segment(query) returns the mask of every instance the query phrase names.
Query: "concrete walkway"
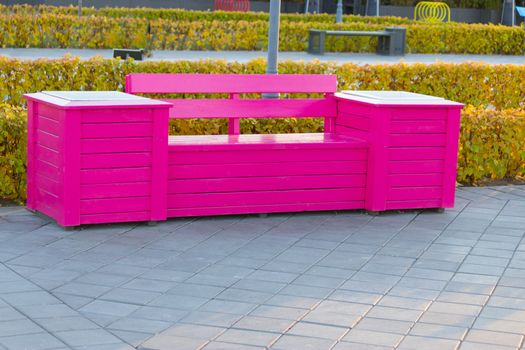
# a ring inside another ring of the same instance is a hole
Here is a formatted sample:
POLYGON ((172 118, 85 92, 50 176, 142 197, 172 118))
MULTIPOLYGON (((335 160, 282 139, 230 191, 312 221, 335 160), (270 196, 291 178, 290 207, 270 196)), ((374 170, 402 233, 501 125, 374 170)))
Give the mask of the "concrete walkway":
MULTIPOLYGON (((438 62, 459 63, 471 61, 476 62, 483 62, 491 64, 525 64, 525 56, 487 55, 464 55, 442 54, 409 54, 403 57, 397 57, 381 56, 373 54, 349 53, 328 53, 323 56, 309 54, 305 52, 280 52, 279 60, 295 60, 310 61, 314 60, 327 61, 333 61, 339 63, 345 63, 350 62, 362 65, 367 64, 394 63, 423 63, 430 64, 438 62)), ((245 62, 258 58, 266 58, 266 52, 258 51, 153 51, 152 57, 145 59, 150 61, 161 60, 173 61, 178 60, 188 60, 193 61, 210 58, 230 61, 245 62)), ((67 54, 78 56, 82 59, 88 59, 97 55, 106 58, 112 58, 112 50, 66 49, 18 49, 0 48, 0 56, 24 59, 51 58, 61 58, 67 54)))
POLYGON ((320 349, 351 350, 380 349, 499 350, 524 349, 525 318, 525 186, 458 189, 456 208, 443 213, 423 212, 390 213, 375 217, 358 212, 269 215, 265 218, 242 216, 171 220, 153 227, 142 224, 127 224, 87 227, 79 231, 65 231, 20 207, 0 207, 0 349, 94 349, 98 350, 153 349, 320 349))

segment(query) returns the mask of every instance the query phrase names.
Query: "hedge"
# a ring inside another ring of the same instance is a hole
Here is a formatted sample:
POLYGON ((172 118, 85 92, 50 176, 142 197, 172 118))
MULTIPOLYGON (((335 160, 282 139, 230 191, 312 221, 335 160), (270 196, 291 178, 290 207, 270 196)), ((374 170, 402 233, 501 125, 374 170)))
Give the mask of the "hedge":
MULTIPOLYGON (((383 90, 403 90, 433 95, 472 105, 499 109, 518 108, 525 108, 525 65, 493 65, 478 63, 451 64, 439 63, 430 65, 422 64, 366 65, 347 64, 338 65, 334 63, 317 61, 306 62, 280 61, 279 72, 284 74, 299 73, 325 74, 334 73, 338 75, 339 89, 383 90)), ((194 73, 265 73, 265 59, 260 59, 242 63, 217 60, 189 61, 149 61, 140 63, 109 59, 96 58, 84 61, 77 58, 66 58, 58 60, 48 60, 44 59, 29 61, 0 57, 0 101, 15 105, 24 104, 23 93, 47 90, 122 90, 126 73, 135 72, 194 73)))
MULTIPOLYGON (((134 8, 128 8, 108 7, 96 9, 92 7, 82 7, 82 16, 98 16, 116 18, 143 18, 151 20, 162 19, 174 21, 211 21, 215 20, 222 21, 268 21, 269 17, 268 13, 260 12, 205 11, 195 11, 180 9, 134 8)), ((44 5, 30 6, 32 5, 17 5, 7 6, 0 4, 0 13, 28 15, 39 15, 48 14, 77 16, 78 12, 78 7, 73 6, 63 7, 59 7, 44 5)), ((376 17, 374 16, 369 16, 343 15, 343 22, 357 22, 389 25, 414 23, 414 21, 406 18, 387 16, 376 17)), ((332 23, 336 20, 334 14, 281 14, 281 22, 317 22, 332 23)))
MULTIPOLYGON (((267 48, 268 21, 264 20, 249 21, 245 20, 211 20, 203 21, 132 18, 114 18, 101 16, 79 17, 70 15, 54 14, 46 14, 35 16, 23 14, 9 15, 0 15, 0 47, 86 48, 108 48, 121 47, 172 50, 262 50, 267 48)), ((494 25, 450 23, 440 25, 419 23, 401 26, 407 27, 407 51, 414 53, 459 53, 482 54, 509 54, 520 55, 525 52, 525 32, 523 28, 494 25)), ((351 22, 340 24, 321 22, 307 22, 285 21, 281 24, 280 37, 280 50, 285 51, 305 51, 308 39, 308 29, 371 30, 383 29, 387 25, 361 22, 351 22)), ((377 38, 361 37, 356 38, 329 37, 326 44, 328 50, 339 52, 374 52, 377 38)))
MULTIPOLYGON (((525 175, 525 110, 508 110, 498 111, 468 106, 462 113, 461 132, 458 165, 457 181, 461 183, 474 183, 488 179, 496 180, 516 177, 525 175)), ((26 171, 25 163, 26 155, 26 111, 20 107, 0 103, 0 198, 20 202, 25 201, 26 171)), ((322 131, 322 121, 314 119, 309 121, 310 125, 303 124, 302 127, 297 127, 296 118, 283 121, 273 120, 272 124, 267 123, 264 128, 256 128, 252 119, 242 124, 242 132, 258 131, 267 132, 285 132, 322 131)), ((181 125, 172 125, 172 133, 177 130, 187 133, 203 133, 202 125, 189 123, 181 129, 181 125)), ((222 128, 219 123, 208 123, 207 131, 217 132, 222 128)))

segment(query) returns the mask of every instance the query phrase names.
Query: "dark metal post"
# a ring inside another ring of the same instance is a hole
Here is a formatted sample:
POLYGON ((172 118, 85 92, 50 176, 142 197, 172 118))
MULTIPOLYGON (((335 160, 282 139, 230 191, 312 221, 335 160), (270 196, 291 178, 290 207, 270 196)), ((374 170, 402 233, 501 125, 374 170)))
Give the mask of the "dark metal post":
POLYGON ((342 0, 338 0, 337 4, 336 13, 336 23, 342 23, 343 21, 343 5, 342 0))
POLYGON ((82 0, 78 0, 78 15, 79 19, 81 18, 82 14, 82 0))

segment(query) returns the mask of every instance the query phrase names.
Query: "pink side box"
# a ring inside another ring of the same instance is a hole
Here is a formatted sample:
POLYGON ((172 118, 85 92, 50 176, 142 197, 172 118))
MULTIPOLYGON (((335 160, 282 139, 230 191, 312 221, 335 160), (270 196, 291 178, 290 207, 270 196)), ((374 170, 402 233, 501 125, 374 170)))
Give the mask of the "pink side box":
POLYGON ((460 113, 462 104, 436 97, 405 92, 387 91, 345 91, 335 94, 338 104, 338 114, 336 132, 343 133, 369 141, 370 145, 365 210, 378 211, 400 209, 433 208, 453 208, 454 202, 460 121, 460 113))
POLYGON ((61 226, 75 226, 83 224, 166 219, 167 153, 168 111, 172 104, 117 92, 91 92, 59 91, 29 94, 25 95, 28 102, 27 193, 27 207, 47 215, 56 220, 61 226))

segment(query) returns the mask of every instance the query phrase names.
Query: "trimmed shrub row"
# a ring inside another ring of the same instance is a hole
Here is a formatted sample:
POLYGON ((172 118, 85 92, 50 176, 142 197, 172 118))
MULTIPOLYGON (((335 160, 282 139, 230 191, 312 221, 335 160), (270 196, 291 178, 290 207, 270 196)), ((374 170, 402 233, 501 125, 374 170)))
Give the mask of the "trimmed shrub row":
MULTIPOLYGON (((251 21, 243 20, 177 20, 134 18, 114 18, 101 16, 79 17, 70 15, 48 14, 37 16, 23 14, 9 15, 0 15, 0 47, 85 48, 108 48, 121 47, 172 50, 261 50, 267 48, 268 21, 259 20, 251 21)), ((507 54, 520 55, 525 52, 525 32, 523 28, 494 25, 451 23, 438 25, 417 23, 408 25, 403 24, 407 29, 407 51, 414 53, 458 53, 481 54, 507 54)), ((378 30, 390 25, 359 22, 349 22, 341 24, 322 22, 283 21, 281 25, 280 36, 280 51, 306 51, 309 28, 348 30, 378 30)), ((328 37, 326 45, 328 51, 345 52, 374 52, 378 38, 362 37, 328 37)))
MULTIPOLYGON (((338 74, 339 89, 382 90, 402 90, 433 95, 476 106, 500 109, 517 108, 525 108, 525 65, 492 65, 477 63, 454 64, 440 63, 430 65, 422 64, 366 65, 361 66, 351 63, 340 65, 328 62, 306 62, 280 61, 279 72, 283 74, 303 73, 320 74, 338 74)), ((97 58, 83 61, 77 58, 66 58, 58 60, 48 60, 44 59, 29 61, 0 57, 0 101, 15 105, 25 104, 22 94, 45 90, 123 90, 125 75, 131 72, 188 73, 226 73, 245 74, 264 73, 266 63, 264 59, 253 60, 246 63, 229 62, 218 60, 186 61, 152 61, 137 63, 131 60, 127 61, 97 58)))

